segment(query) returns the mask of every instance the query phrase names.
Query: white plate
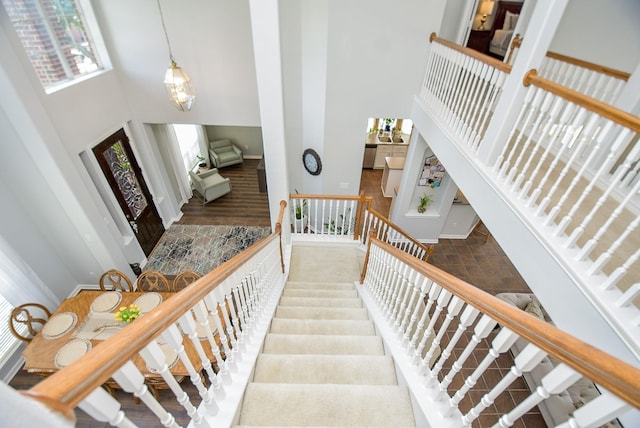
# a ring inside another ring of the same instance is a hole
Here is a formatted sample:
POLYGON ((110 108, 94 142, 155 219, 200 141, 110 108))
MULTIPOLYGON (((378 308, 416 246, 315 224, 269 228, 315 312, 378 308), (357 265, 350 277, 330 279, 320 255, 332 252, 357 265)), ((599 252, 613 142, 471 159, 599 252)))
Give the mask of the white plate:
POLYGON ((95 298, 90 308, 92 312, 110 312, 118 306, 122 299, 122 293, 115 291, 109 291, 111 292, 106 292, 95 298))
POLYGON ((50 318, 42 329, 42 336, 48 339, 52 339, 60 337, 69 332, 75 325, 77 321, 77 314, 70 312, 66 312, 55 315, 50 318))
POLYGON ((64 368, 72 363, 81 356, 87 353, 91 349, 92 345, 88 340, 79 339, 75 339, 64 345, 56 355, 55 359, 55 363, 56 367, 60 368, 64 368))
POLYGON ((143 295, 137 298, 134 303, 140 307, 142 313, 146 313, 152 310, 162 302, 162 297, 159 293, 153 292, 148 292, 143 295))

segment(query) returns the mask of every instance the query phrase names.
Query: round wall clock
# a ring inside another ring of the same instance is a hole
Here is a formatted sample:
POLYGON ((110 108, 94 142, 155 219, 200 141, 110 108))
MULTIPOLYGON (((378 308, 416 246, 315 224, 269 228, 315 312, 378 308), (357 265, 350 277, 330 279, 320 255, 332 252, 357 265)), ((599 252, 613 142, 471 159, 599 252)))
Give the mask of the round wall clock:
POLYGON ((322 165, 320 157, 316 151, 312 149, 306 149, 302 156, 303 164, 306 170, 312 175, 319 175, 322 169, 322 165))

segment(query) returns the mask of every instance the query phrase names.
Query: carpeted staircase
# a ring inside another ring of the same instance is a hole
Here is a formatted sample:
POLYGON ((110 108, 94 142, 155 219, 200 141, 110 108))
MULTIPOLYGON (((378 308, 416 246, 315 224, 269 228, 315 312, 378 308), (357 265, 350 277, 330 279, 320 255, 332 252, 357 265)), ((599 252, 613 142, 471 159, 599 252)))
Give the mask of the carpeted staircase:
POLYGON ((253 381, 248 385, 243 402, 239 422, 241 426, 404 427, 415 426, 410 396, 407 389, 398 385, 393 362, 390 356, 385 355, 383 344, 359 298, 353 282, 358 278, 361 252, 353 247, 293 247, 290 275, 257 363, 253 381))

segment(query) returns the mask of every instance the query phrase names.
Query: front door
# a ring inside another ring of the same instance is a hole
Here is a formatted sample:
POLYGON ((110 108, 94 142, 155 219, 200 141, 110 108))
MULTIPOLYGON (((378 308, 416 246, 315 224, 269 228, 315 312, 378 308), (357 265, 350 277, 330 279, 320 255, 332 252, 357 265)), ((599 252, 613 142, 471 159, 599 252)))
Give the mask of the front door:
POLYGON ((149 255, 164 232, 164 226, 153 202, 152 198, 130 146, 128 138, 122 128, 92 149, 108 182, 136 237, 145 254, 149 255))

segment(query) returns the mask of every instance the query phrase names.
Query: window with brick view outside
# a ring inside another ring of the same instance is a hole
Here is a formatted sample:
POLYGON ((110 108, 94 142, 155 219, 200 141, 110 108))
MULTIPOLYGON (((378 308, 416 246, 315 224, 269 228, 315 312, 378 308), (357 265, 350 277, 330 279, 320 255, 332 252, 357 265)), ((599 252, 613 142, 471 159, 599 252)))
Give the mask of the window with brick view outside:
POLYGON ((43 86, 48 89, 89 73, 102 69, 100 62, 93 47, 84 23, 80 8, 75 0, 1 0, 3 5, 26 52, 43 86))

